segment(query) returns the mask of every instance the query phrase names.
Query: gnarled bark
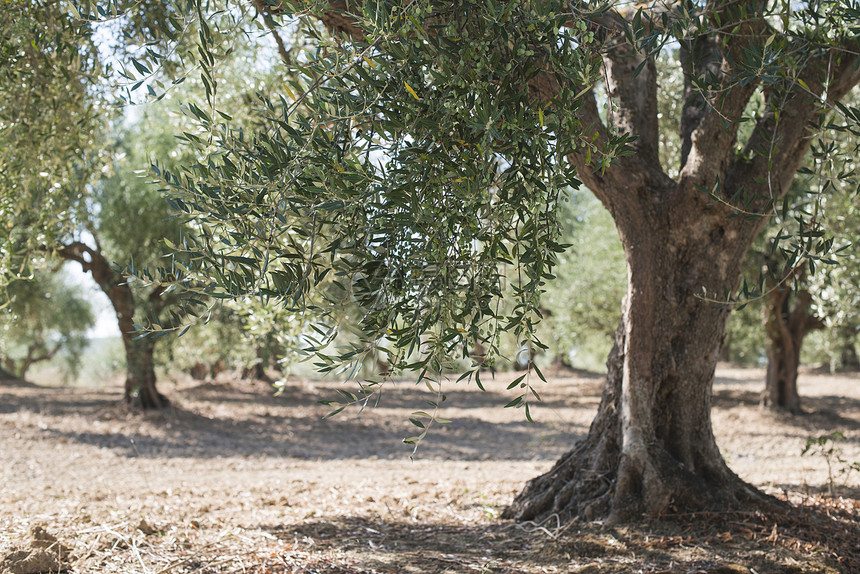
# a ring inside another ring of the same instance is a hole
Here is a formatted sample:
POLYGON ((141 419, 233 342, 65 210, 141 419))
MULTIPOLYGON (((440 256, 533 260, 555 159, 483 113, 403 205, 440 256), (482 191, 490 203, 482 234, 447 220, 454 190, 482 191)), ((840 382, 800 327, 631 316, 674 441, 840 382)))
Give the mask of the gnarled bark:
POLYGON ((721 456, 712 432, 710 419, 712 383, 729 309, 707 300, 707 293, 722 293, 724 285, 735 285, 740 275, 740 260, 755 234, 755 228, 746 228, 737 220, 728 220, 716 205, 709 210, 694 209, 695 195, 678 193, 673 182, 659 179, 666 189, 629 190, 632 196, 642 198, 639 206, 632 201, 615 215, 628 263, 628 287, 600 408, 587 437, 561 460, 550 472, 530 482, 505 514, 511 519, 537 519, 556 512, 565 517, 625 519, 670 508, 698 508, 763 497, 731 472, 721 456), (673 198, 660 201, 654 197, 673 198))

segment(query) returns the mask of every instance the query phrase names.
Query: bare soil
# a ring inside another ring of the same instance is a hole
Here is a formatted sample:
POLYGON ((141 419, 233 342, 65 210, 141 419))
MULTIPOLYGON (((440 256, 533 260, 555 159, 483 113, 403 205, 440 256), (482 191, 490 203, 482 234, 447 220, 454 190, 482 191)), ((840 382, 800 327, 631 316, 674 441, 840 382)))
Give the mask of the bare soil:
POLYGON ((448 383, 441 416, 453 422, 433 427, 413 459, 400 439, 416 433, 408 421, 411 411, 426 409, 427 392, 407 381, 389 385, 376 408, 347 410, 332 419, 321 419, 330 409, 317 401, 334 398, 338 383, 291 379, 279 397, 265 383, 221 377, 205 383, 185 378, 160 382, 173 405, 159 413, 137 413, 122 405, 119 382, 107 382, 103 388, 46 387, 0 380, 0 573, 29 571, 20 559, 41 551, 41 568, 76 572, 207 573, 439 573, 672 572, 743 573, 860 572, 860 473, 843 473, 849 463, 860 460, 860 380, 857 376, 803 375, 800 389, 807 414, 795 417, 763 411, 757 406, 763 371, 722 367, 715 388, 714 429, 726 460, 742 478, 798 506, 781 514, 743 508, 735 512, 661 516, 624 528, 574 523, 515 524, 497 516, 527 480, 545 471, 587 430, 601 395, 602 377, 585 373, 557 373, 548 384, 538 383, 544 401, 531 409, 536 424, 527 423, 522 410, 501 408, 515 395, 504 390, 512 375, 498 375, 482 393, 472 385, 448 383), (801 453, 808 439, 839 430, 845 433, 831 456, 801 453))

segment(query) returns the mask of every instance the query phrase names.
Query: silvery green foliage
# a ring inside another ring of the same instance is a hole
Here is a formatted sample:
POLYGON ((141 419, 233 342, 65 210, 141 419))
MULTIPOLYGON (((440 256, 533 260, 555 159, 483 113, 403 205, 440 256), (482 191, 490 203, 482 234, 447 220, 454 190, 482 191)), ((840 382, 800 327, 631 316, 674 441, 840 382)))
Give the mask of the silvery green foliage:
MULTIPOLYGON (((402 4, 366 3, 356 23, 361 41, 346 42, 318 32, 313 22, 304 23, 306 33, 317 35, 314 50, 301 54, 281 99, 261 99, 268 121, 254 133, 232 127, 228 115, 189 105, 208 133, 208 142, 189 134, 188 141, 206 151, 205 159, 181 172, 158 171, 169 188, 171 202, 197 229, 202 240, 186 246, 192 260, 191 273, 213 279, 205 295, 224 298, 255 297, 277 301, 299 313, 313 313, 317 321, 307 336, 322 371, 359 365, 370 353, 383 352, 394 371, 419 370, 421 379, 438 376, 451 356, 467 356, 477 342, 493 350, 499 331, 506 330, 532 345, 540 293, 560 254, 558 206, 570 188, 580 185, 567 158, 579 148, 594 154, 596 167, 624 149, 625 138, 619 135, 604 149, 595 149, 577 118, 578 92, 594 83, 599 69, 590 46, 594 36, 583 26, 568 27, 570 16, 555 2, 462 3, 410 2, 402 4), (551 102, 540 102, 529 84, 544 82, 565 86, 551 102), (513 287, 514 304, 502 315, 497 304, 506 283, 513 287), (344 338, 339 328, 346 308, 353 320, 354 336, 344 338)), ((335 406, 364 401, 377 390, 377 381, 369 380, 335 406)), ((510 405, 527 405, 527 391, 510 405)))

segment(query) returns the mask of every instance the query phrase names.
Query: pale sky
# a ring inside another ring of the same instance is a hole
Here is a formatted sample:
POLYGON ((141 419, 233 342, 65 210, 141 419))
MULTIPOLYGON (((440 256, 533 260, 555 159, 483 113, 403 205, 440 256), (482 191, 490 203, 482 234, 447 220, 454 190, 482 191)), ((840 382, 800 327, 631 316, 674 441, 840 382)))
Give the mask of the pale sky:
POLYGON ((79 286, 85 298, 90 302, 93 312, 96 317, 96 323, 87 333, 88 338, 119 337, 119 331, 116 316, 108 298, 95 283, 91 275, 82 271, 80 264, 73 262, 69 262, 64 266, 63 271, 66 281, 70 284, 79 286))

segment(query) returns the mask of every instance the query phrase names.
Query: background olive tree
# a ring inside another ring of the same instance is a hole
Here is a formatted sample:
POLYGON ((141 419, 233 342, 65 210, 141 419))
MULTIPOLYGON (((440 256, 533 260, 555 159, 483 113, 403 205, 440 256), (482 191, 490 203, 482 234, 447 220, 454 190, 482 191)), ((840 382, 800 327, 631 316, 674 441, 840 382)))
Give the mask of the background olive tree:
POLYGON ((51 360, 61 354, 67 378, 72 380, 80 370, 81 356, 88 342, 87 331, 94 325, 95 319, 91 306, 80 289, 67 284, 55 273, 44 272, 31 279, 17 279, 7 286, 8 302, 0 311, 0 365, 7 372, 20 379, 26 379, 29 371, 36 364, 51 360))
MULTIPOLYGON (((168 284, 183 275, 180 256, 170 256, 169 244, 182 244, 194 231, 173 213, 153 182, 150 167, 155 156, 171 167, 200 157, 193 147, 180 148, 175 137, 186 127, 186 139, 193 140, 188 100, 207 90, 205 78, 181 76, 171 83, 173 90, 151 100, 147 107, 119 106, 110 84, 130 81, 122 62, 137 53, 133 39, 174 21, 186 35, 194 32, 196 17, 188 17, 157 2, 127 18, 105 13, 110 22, 100 34, 73 9, 56 2, 17 2, 2 13, 4 78, 0 85, 2 122, 4 168, 0 185, 0 208, 7 224, 2 230, 2 276, 7 283, 17 277, 28 277, 65 259, 79 265, 108 297, 116 317, 124 348, 126 366, 125 399, 144 408, 159 408, 168 401, 156 388, 155 346, 184 316, 168 284), (140 325, 156 326, 161 332, 149 337, 138 337, 140 325)), ((277 78, 241 48, 246 40, 238 38, 224 69, 232 69, 233 89, 226 105, 238 108, 237 116, 253 122, 253 95, 277 78)), ((146 92, 164 86, 155 77, 146 92)), ((187 58, 185 51, 174 50, 176 58, 187 58)), ((127 84, 120 96, 131 94, 127 84)), ((165 66, 169 72, 182 66, 165 66)))

